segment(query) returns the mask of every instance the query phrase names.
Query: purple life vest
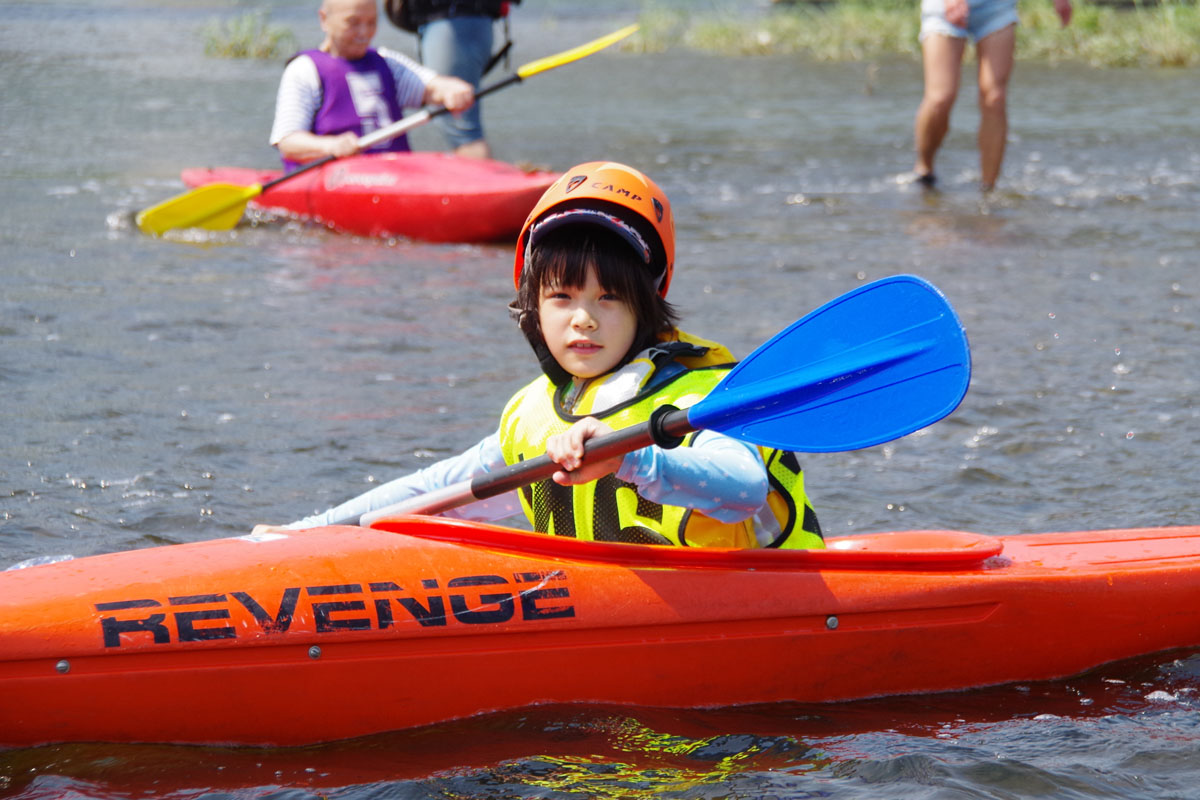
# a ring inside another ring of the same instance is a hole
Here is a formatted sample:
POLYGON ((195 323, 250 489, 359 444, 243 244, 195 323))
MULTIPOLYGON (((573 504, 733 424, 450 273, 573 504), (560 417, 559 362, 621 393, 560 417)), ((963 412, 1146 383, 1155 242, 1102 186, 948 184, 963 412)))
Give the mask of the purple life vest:
MULTIPOLYGON (((402 118, 403 112, 397 98, 395 79, 387 62, 376 50, 370 48, 362 58, 351 61, 313 49, 298 54, 308 56, 316 66, 322 89, 322 99, 313 121, 312 132, 319 135, 334 135, 350 131, 359 136, 367 135, 402 118)), ((363 152, 407 152, 411 150, 406 135, 402 134, 372 147, 363 152)), ((285 170, 291 171, 301 164, 284 159, 285 170)))

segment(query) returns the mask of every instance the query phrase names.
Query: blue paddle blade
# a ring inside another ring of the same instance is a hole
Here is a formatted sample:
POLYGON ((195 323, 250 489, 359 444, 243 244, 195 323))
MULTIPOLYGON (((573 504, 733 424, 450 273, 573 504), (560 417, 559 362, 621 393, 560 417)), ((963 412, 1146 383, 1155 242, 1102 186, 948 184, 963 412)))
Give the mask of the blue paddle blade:
POLYGON ((804 452, 833 452, 869 447, 904 436, 943 418, 957 407, 967 391, 970 377, 969 349, 962 325, 942 293, 925 279, 902 274, 867 284, 821 306, 772 338, 735 367, 708 396, 687 411, 688 422, 698 429, 713 429, 759 445, 804 452))

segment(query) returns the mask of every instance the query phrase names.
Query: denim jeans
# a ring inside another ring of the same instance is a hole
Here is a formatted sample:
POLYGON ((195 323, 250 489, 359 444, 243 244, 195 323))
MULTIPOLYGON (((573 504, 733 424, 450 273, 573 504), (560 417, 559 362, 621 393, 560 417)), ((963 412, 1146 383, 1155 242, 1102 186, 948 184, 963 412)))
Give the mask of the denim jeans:
MULTIPOLYGON (((422 25, 418 31, 421 62, 441 75, 453 75, 466 81, 478 89, 483 70, 491 56, 493 44, 493 19, 488 16, 456 16, 435 20, 422 25)), ((484 138, 480 108, 477 104, 460 115, 442 115, 436 119, 450 147, 454 148, 484 138)))

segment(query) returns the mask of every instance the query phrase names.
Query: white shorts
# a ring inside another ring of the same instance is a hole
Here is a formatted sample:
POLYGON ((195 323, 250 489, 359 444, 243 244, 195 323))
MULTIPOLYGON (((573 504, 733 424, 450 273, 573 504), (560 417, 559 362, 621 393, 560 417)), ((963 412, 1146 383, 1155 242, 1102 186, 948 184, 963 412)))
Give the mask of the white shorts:
POLYGON ((958 27, 947 22, 944 15, 944 0, 922 0, 921 9, 921 26, 919 40, 923 41, 929 34, 941 34, 957 38, 968 38, 975 42, 1018 22, 1017 5, 1015 0, 968 0, 968 17, 966 27, 958 27))

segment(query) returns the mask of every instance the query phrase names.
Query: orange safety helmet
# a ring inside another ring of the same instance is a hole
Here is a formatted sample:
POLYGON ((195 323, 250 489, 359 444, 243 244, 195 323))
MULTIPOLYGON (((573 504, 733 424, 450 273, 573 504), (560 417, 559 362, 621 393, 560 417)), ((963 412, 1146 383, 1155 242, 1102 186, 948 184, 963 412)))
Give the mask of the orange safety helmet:
POLYGON ((665 297, 672 277, 675 246, 674 226, 668 198, 655 183, 640 171, 619 163, 597 161, 580 164, 566 171, 542 196, 524 223, 517 242, 515 256, 514 284, 518 290, 527 259, 539 238, 549 231, 565 225, 582 224, 598 224, 618 234, 640 253, 647 266, 655 274, 659 294, 665 297))

